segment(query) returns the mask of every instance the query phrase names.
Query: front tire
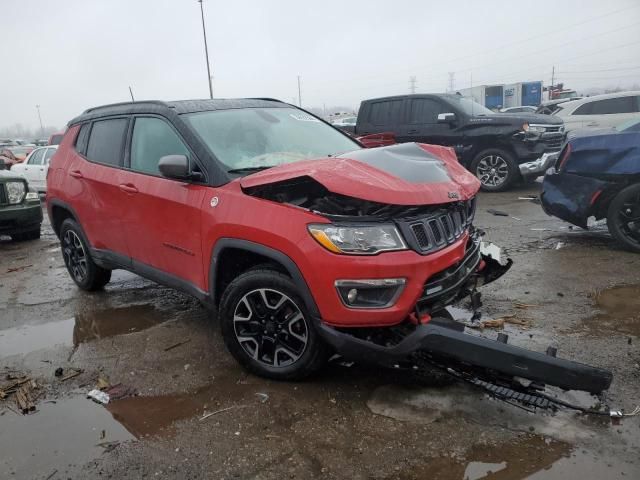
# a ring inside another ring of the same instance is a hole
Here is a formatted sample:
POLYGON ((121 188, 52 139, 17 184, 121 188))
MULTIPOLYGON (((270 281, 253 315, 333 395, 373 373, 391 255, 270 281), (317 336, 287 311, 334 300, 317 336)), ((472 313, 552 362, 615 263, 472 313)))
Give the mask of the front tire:
POLYGON ((244 273, 231 282, 224 292, 220 303, 219 316, 223 339, 228 350, 243 367, 252 373, 260 376, 278 380, 299 380, 315 372, 325 364, 330 351, 316 330, 311 317, 298 293, 295 285, 288 276, 269 268, 257 268, 244 273))
POLYGON ((511 154, 501 149, 487 149, 479 153, 470 164, 470 171, 481 181, 481 190, 491 192, 498 192, 505 191, 512 187, 520 178, 520 174, 518 165, 511 154))
POLYGON ((614 197, 609 206, 607 216, 607 225, 610 232, 615 239, 626 249, 636 253, 640 253, 640 184, 635 184, 625 188, 614 197))
POLYGON ((88 244, 79 225, 73 219, 66 219, 62 224, 60 230, 61 247, 63 255, 64 262, 71 277, 78 287, 87 291, 93 291, 101 289, 110 281, 111 275, 111 270, 105 269, 97 265, 91 257, 88 244))

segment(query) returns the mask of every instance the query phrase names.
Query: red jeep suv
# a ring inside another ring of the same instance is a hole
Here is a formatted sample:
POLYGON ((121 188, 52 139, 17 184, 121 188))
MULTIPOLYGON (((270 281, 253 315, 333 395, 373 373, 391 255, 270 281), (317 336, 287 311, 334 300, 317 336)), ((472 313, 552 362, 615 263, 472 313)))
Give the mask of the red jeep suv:
MULTIPOLYGON (((109 282, 112 269, 124 269, 191 294, 217 311, 226 347, 243 366, 255 373, 277 379, 297 379, 315 371, 332 354, 390 364, 406 362, 418 353, 522 376, 522 351, 531 364, 529 378, 547 380, 551 364, 555 381, 563 383, 567 368, 576 364, 463 333, 459 324, 446 317, 445 307, 462 296, 476 293, 475 286, 494 279, 508 268, 481 253, 480 235, 472 226, 479 181, 459 164, 450 148, 410 143, 370 149, 308 112, 270 98, 237 100, 151 101, 114 104, 90 109, 71 121, 48 172, 48 214, 61 243, 65 263, 74 282, 84 290, 97 290, 109 282)), ((603 381, 589 388, 603 390, 603 381)))

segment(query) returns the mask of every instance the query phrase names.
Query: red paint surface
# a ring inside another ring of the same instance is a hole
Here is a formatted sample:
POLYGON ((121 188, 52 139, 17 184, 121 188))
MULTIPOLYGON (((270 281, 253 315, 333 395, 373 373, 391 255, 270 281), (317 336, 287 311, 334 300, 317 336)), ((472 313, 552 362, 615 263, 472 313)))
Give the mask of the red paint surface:
POLYGON ((450 202, 449 192, 457 192, 460 200, 470 199, 478 192, 479 181, 459 165, 452 148, 420 145, 426 150, 442 158, 455 181, 435 184, 416 184, 407 182, 361 162, 353 160, 331 158, 285 165, 233 181, 221 187, 201 186, 91 163, 74 151, 73 144, 79 129, 76 125, 65 136, 50 166, 48 184, 48 198, 62 200, 73 207, 93 248, 111 250, 178 277, 207 292, 214 279, 208 277, 213 249, 220 238, 236 238, 261 244, 284 253, 296 263, 307 283, 324 321, 332 325, 353 326, 393 325, 402 321, 411 313, 427 279, 463 258, 468 237, 464 234, 455 244, 425 257, 413 251, 388 252, 372 256, 356 256, 333 254, 322 247, 308 234, 307 225, 311 223, 329 223, 326 218, 303 209, 246 195, 241 188, 276 182, 300 176, 311 176, 332 192, 384 203, 403 205, 440 204, 450 202), (334 287, 335 279, 399 278, 407 278, 405 288, 394 306, 378 310, 357 310, 344 307, 334 287), (217 205, 212 206, 212 197, 218 197, 217 205))

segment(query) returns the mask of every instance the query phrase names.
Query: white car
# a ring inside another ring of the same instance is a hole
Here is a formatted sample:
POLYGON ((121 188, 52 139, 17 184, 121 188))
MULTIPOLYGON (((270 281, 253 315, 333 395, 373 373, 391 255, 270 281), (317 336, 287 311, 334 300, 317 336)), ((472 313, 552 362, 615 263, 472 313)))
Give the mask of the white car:
POLYGON ((630 91, 586 97, 580 100, 571 101, 557 105, 558 110, 552 114, 563 119, 567 132, 581 128, 610 128, 623 122, 636 118, 640 119, 640 91, 630 91))
POLYGON ((533 106, 517 106, 515 107, 509 107, 500 109, 500 113, 535 113, 537 107, 533 106))
POLYGON ((57 150, 57 145, 35 148, 26 158, 22 163, 16 164, 11 167, 11 171, 20 175, 26 178, 30 186, 34 188, 39 192, 46 193, 46 177, 50 161, 53 155, 57 150))
POLYGON ((333 125, 338 126, 354 126, 356 125, 357 117, 353 116, 349 116, 351 117, 343 117, 335 120, 331 122, 333 125))

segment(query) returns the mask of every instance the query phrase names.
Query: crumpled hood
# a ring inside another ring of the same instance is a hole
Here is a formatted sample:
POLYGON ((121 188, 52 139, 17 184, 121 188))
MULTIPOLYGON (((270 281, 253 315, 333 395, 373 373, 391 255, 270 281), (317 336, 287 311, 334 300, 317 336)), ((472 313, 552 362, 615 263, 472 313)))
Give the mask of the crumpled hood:
POLYGON ((244 177, 240 181, 242 188, 251 188, 280 182, 299 177, 311 177, 331 192, 342 195, 380 203, 399 205, 420 205, 439 204, 472 198, 479 191, 480 183, 477 178, 460 165, 453 150, 448 147, 411 143, 406 143, 371 149, 363 149, 324 159, 304 161, 282 165, 244 177))

